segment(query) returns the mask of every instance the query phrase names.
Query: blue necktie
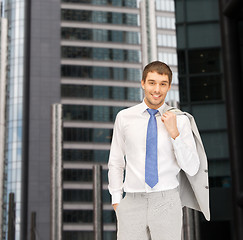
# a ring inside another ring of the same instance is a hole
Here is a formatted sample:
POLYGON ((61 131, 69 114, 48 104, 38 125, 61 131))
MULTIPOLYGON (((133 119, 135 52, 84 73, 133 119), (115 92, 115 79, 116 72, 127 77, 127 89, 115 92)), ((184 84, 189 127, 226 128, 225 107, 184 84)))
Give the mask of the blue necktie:
POLYGON ((147 109, 150 115, 150 118, 148 124, 147 130, 146 149, 146 153, 145 172, 145 181, 152 189, 158 182, 158 173, 157 154, 157 123, 155 115, 158 111, 159 110, 153 109, 147 109))

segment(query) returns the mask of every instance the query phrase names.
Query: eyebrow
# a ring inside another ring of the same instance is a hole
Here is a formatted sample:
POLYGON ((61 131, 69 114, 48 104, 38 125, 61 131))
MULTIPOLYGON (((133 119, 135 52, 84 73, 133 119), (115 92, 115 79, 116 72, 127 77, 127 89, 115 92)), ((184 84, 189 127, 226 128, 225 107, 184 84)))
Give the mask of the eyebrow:
MULTIPOLYGON (((160 82, 164 83, 168 83, 170 82, 166 80, 164 80, 160 82)), ((153 81, 153 82, 157 80, 149 79, 146 81, 153 81)))

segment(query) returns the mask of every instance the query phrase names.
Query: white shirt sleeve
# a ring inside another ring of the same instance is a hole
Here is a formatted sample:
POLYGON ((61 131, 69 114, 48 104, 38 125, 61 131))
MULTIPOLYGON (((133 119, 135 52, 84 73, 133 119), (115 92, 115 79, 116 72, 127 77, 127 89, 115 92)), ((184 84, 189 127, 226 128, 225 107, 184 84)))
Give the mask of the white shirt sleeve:
POLYGON ((125 170, 125 146, 124 135, 122 129, 121 114, 119 113, 118 112, 115 122, 113 130, 113 134, 111 146, 109 159, 108 166, 108 181, 109 179, 108 189, 110 193, 112 196, 112 204, 118 203, 121 201, 123 192, 124 168, 125 170))
POLYGON ((177 121, 178 129, 180 134, 179 135, 175 140, 171 138, 171 139, 173 145, 174 151, 178 164, 182 170, 188 174, 188 175, 193 176, 198 172, 200 163, 199 157, 197 152, 196 145, 191 128, 190 122, 187 116, 183 115, 181 115, 177 117, 177 121))

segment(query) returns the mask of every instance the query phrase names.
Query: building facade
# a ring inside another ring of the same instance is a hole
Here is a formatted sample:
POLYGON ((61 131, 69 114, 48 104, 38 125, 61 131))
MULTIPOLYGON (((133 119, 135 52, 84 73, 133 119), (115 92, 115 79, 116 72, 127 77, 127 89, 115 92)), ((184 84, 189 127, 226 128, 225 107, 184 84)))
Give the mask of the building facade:
POLYGON ((14 239, 30 239, 31 229, 36 238, 50 239, 50 227, 51 223, 50 216, 50 192, 51 182, 50 178, 51 130, 51 106, 53 103, 60 102, 60 3, 52 1, 28 1, 22 0, 20 1, 1 1, 2 5, 2 17, 6 19, 7 23, 6 27, 7 31, 8 40, 6 48, 7 52, 6 65, 4 68, 6 71, 5 77, 6 99, 4 110, 6 114, 5 120, 4 151, 1 157, 1 162, 4 166, 3 193, 3 203, 1 206, 1 239, 7 239, 11 236, 14 239), (9 197, 12 193, 14 197, 14 204, 9 206, 9 197), (9 219, 9 212, 13 213, 9 219))
POLYGON ((173 1, 101 0, 64 0, 60 1, 38 0, 3 0, 2 4, 1 37, 1 56, 0 143, 0 174, 1 180, 0 189, 2 206, 0 220, 0 239, 7 239, 12 234, 16 240, 41 239, 93 239, 93 177, 92 168, 94 164, 101 164, 103 168, 103 209, 104 239, 116 239, 116 218, 111 206, 107 185, 107 164, 113 125, 117 112, 124 108, 134 105, 142 100, 143 96, 140 86, 142 68, 149 62, 156 59, 170 63, 174 74, 173 94, 166 99, 178 102, 177 71, 175 56, 175 34, 173 1), (9 205, 10 194, 14 195, 14 205, 9 205), (147 32, 148 26, 154 26, 147 32), (14 214, 9 217, 10 212, 14 214))
POLYGON ((170 90, 167 95, 166 100, 170 105, 177 106, 179 105, 179 99, 178 78, 178 74, 177 51, 176 31, 175 18, 175 4, 174 0, 155 0, 155 8, 156 24, 157 30, 156 28, 157 44, 157 58, 158 60, 166 63, 170 66, 173 73, 172 85, 170 90))
POLYGON ((142 97, 140 88, 141 70, 142 66, 139 7, 137 0, 129 1, 81 1, 63 0, 61 6, 61 102, 63 106, 63 221, 63 239, 93 239, 93 200, 93 177, 92 169, 94 164, 103 164, 103 207, 104 239, 115 239, 116 230, 115 215, 111 205, 107 185, 107 163, 112 132, 113 124, 116 114, 122 109, 133 105, 140 101, 142 97))
POLYGON ((142 47, 142 58, 144 67, 148 63, 152 61, 158 60, 167 63, 171 67, 173 74, 172 85, 170 90, 167 95, 166 100, 169 104, 174 106, 178 106, 179 102, 178 78, 177 57, 177 51, 175 23, 175 5, 174 0, 142 0, 140 3, 141 29, 142 47))
POLYGON ((221 27, 219 15, 220 9, 217 1, 198 1, 176 0, 176 18, 177 44, 179 79, 180 105, 182 109, 193 114, 198 125, 208 158, 209 164, 210 199, 211 217, 211 221, 207 223, 201 215, 200 220, 200 239, 234 239, 234 228, 232 212, 232 189, 231 172, 228 135, 227 112, 226 107, 227 97, 225 93, 225 66, 223 62, 223 54, 224 50, 221 39, 221 27))

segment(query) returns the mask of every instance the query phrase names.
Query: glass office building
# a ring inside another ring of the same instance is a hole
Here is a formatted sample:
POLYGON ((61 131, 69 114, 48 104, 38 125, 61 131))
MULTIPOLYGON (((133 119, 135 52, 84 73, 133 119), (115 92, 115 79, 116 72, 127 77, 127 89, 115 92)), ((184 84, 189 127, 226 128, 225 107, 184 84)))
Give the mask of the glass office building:
POLYGON ((63 106, 63 233, 63 239, 93 239, 93 183, 92 168, 94 164, 103 164, 103 209, 104 239, 115 239, 116 232, 115 215, 110 203, 110 198, 107 187, 107 164, 114 120, 116 115, 121 109, 134 105, 142 99, 140 84, 142 64, 141 55, 141 49, 139 7, 136 0, 128 1, 84 1, 62 0, 61 9, 61 102, 63 106))
POLYGON ((170 90, 167 95, 166 100, 170 105, 177 106, 179 102, 178 77, 177 58, 176 46, 175 13, 174 0, 144 0, 140 2, 141 29, 142 41, 142 58, 144 67, 148 63, 152 61, 158 60, 167 63, 171 67, 173 74, 172 85, 170 90))
MULTIPOLYGON (((30 6, 30 1, 21 0, 11 1, 5 0, 0 2, 3 8, 1 12, 3 17, 6 21, 7 35, 7 44, 5 44, 6 58, 6 66, 1 67, 1 84, 4 77, 5 83, 5 102, 4 111, 6 114, 5 120, 4 147, 3 155, 1 151, 1 166, 4 166, 4 171, 1 175, 1 207, 0 211, 1 223, 0 239, 10 239, 23 240, 30 239, 30 235, 34 236, 41 239, 49 239, 50 235, 50 162, 51 144, 50 140, 51 118, 50 110, 53 103, 60 102, 60 4, 57 2, 51 2, 48 4, 36 0, 32 1, 30 6), (9 206, 9 197, 10 193, 14 195, 14 203, 9 206), (2 75, 4 69, 7 73, 2 75), (10 212, 12 214, 10 219, 9 217, 10 212)), ((3 45, 3 40, 1 37, 1 48, 3 45)), ((1 49, 1 60, 3 51, 1 49)))
POLYGON ((170 66, 173 73, 172 85, 170 90, 167 95, 166 100, 170 105, 177 106, 179 103, 178 75, 177 50, 176 36, 175 13, 175 4, 174 0, 155 0, 155 11, 157 31, 157 59, 166 63, 170 66))
POLYGON ((230 162, 228 142, 228 135, 226 115, 226 98, 224 89, 225 85, 223 64, 222 51, 222 46, 220 34, 219 10, 218 1, 200 1, 176 0, 176 16, 177 38, 179 79, 180 101, 181 109, 192 113, 195 118, 198 125, 208 158, 209 164, 210 197, 211 213, 211 221, 207 222, 201 217, 200 225, 201 239, 232 239, 233 234, 232 211, 230 162))
POLYGON ((9 193, 14 193, 15 203, 15 239, 20 239, 20 231, 24 222, 21 221, 22 211, 24 204, 22 196, 24 190, 24 186, 22 181, 23 177, 25 161, 22 154, 23 148, 22 136, 23 130, 23 106, 24 102, 23 97, 24 73, 24 30, 25 0, 21 1, 8 1, 4 2, 3 15, 8 21, 7 29, 8 35, 7 69, 6 83, 6 92, 7 96, 6 100, 5 137, 5 148, 2 161, 4 162, 4 174, 3 195, 3 200, 1 212, 2 231, 0 235, 2 239, 7 239, 8 227, 8 223, 9 221, 7 213, 10 211, 9 206, 9 193))
MULTIPOLYGON (((110 204, 110 196, 107 189, 107 163, 114 119, 119 110, 137 104, 143 97, 140 85, 142 67, 150 61, 155 60, 169 61, 175 55, 175 30, 173 19, 173 1, 146 1, 151 4, 143 10, 149 15, 141 15, 141 1, 133 0, 72 0, 52 1, 36 0, 26 1, 4 0, 2 3, 8 39, 7 47, 1 39, 1 46, 6 52, 6 67, 1 65, 1 74, 6 70, 4 77, 5 82, 1 81, 1 93, 6 86, 6 104, 1 100, 0 111, 6 113, 5 121, 1 120, 0 135, 1 139, 0 158, 2 169, 0 173, 1 181, 0 188, 2 208, 0 211, 1 239, 7 239, 11 233, 8 228, 9 194, 14 193, 15 203, 11 209, 15 215, 11 232, 16 240, 43 239, 50 239, 53 225, 51 216, 53 195, 52 154, 55 149, 53 145, 53 124, 55 117, 52 113, 52 104, 62 103, 62 111, 57 107, 58 113, 62 112, 62 179, 57 185, 62 187, 54 190, 61 192, 62 208, 59 217, 63 239, 93 239, 93 205, 92 166, 100 163, 103 167, 103 207, 104 239, 116 239, 116 230, 115 215, 110 204), (150 25, 149 18, 155 23, 152 34, 146 36, 149 40, 151 36, 155 44, 153 49, 143 43, 144 24, 150 25), (154 58, 150 58, 147 53, 152 50, 154 58), (143 50, 146 46, 146 55, 143 50)), ((178 94, 172 94, 167 100, 177 99, 178 94)), ((176 62, 172 59, 172 70, 176 72, 176 62)), ((172 88, 177 91, 176 79, 172 88)), ((60 115, 57 121, 60 127, 60 115)), ((61 135, 57 135, 56 140, 60 139, 61 135)), ((1 38, 3 32, 1 26, 1 38)))

